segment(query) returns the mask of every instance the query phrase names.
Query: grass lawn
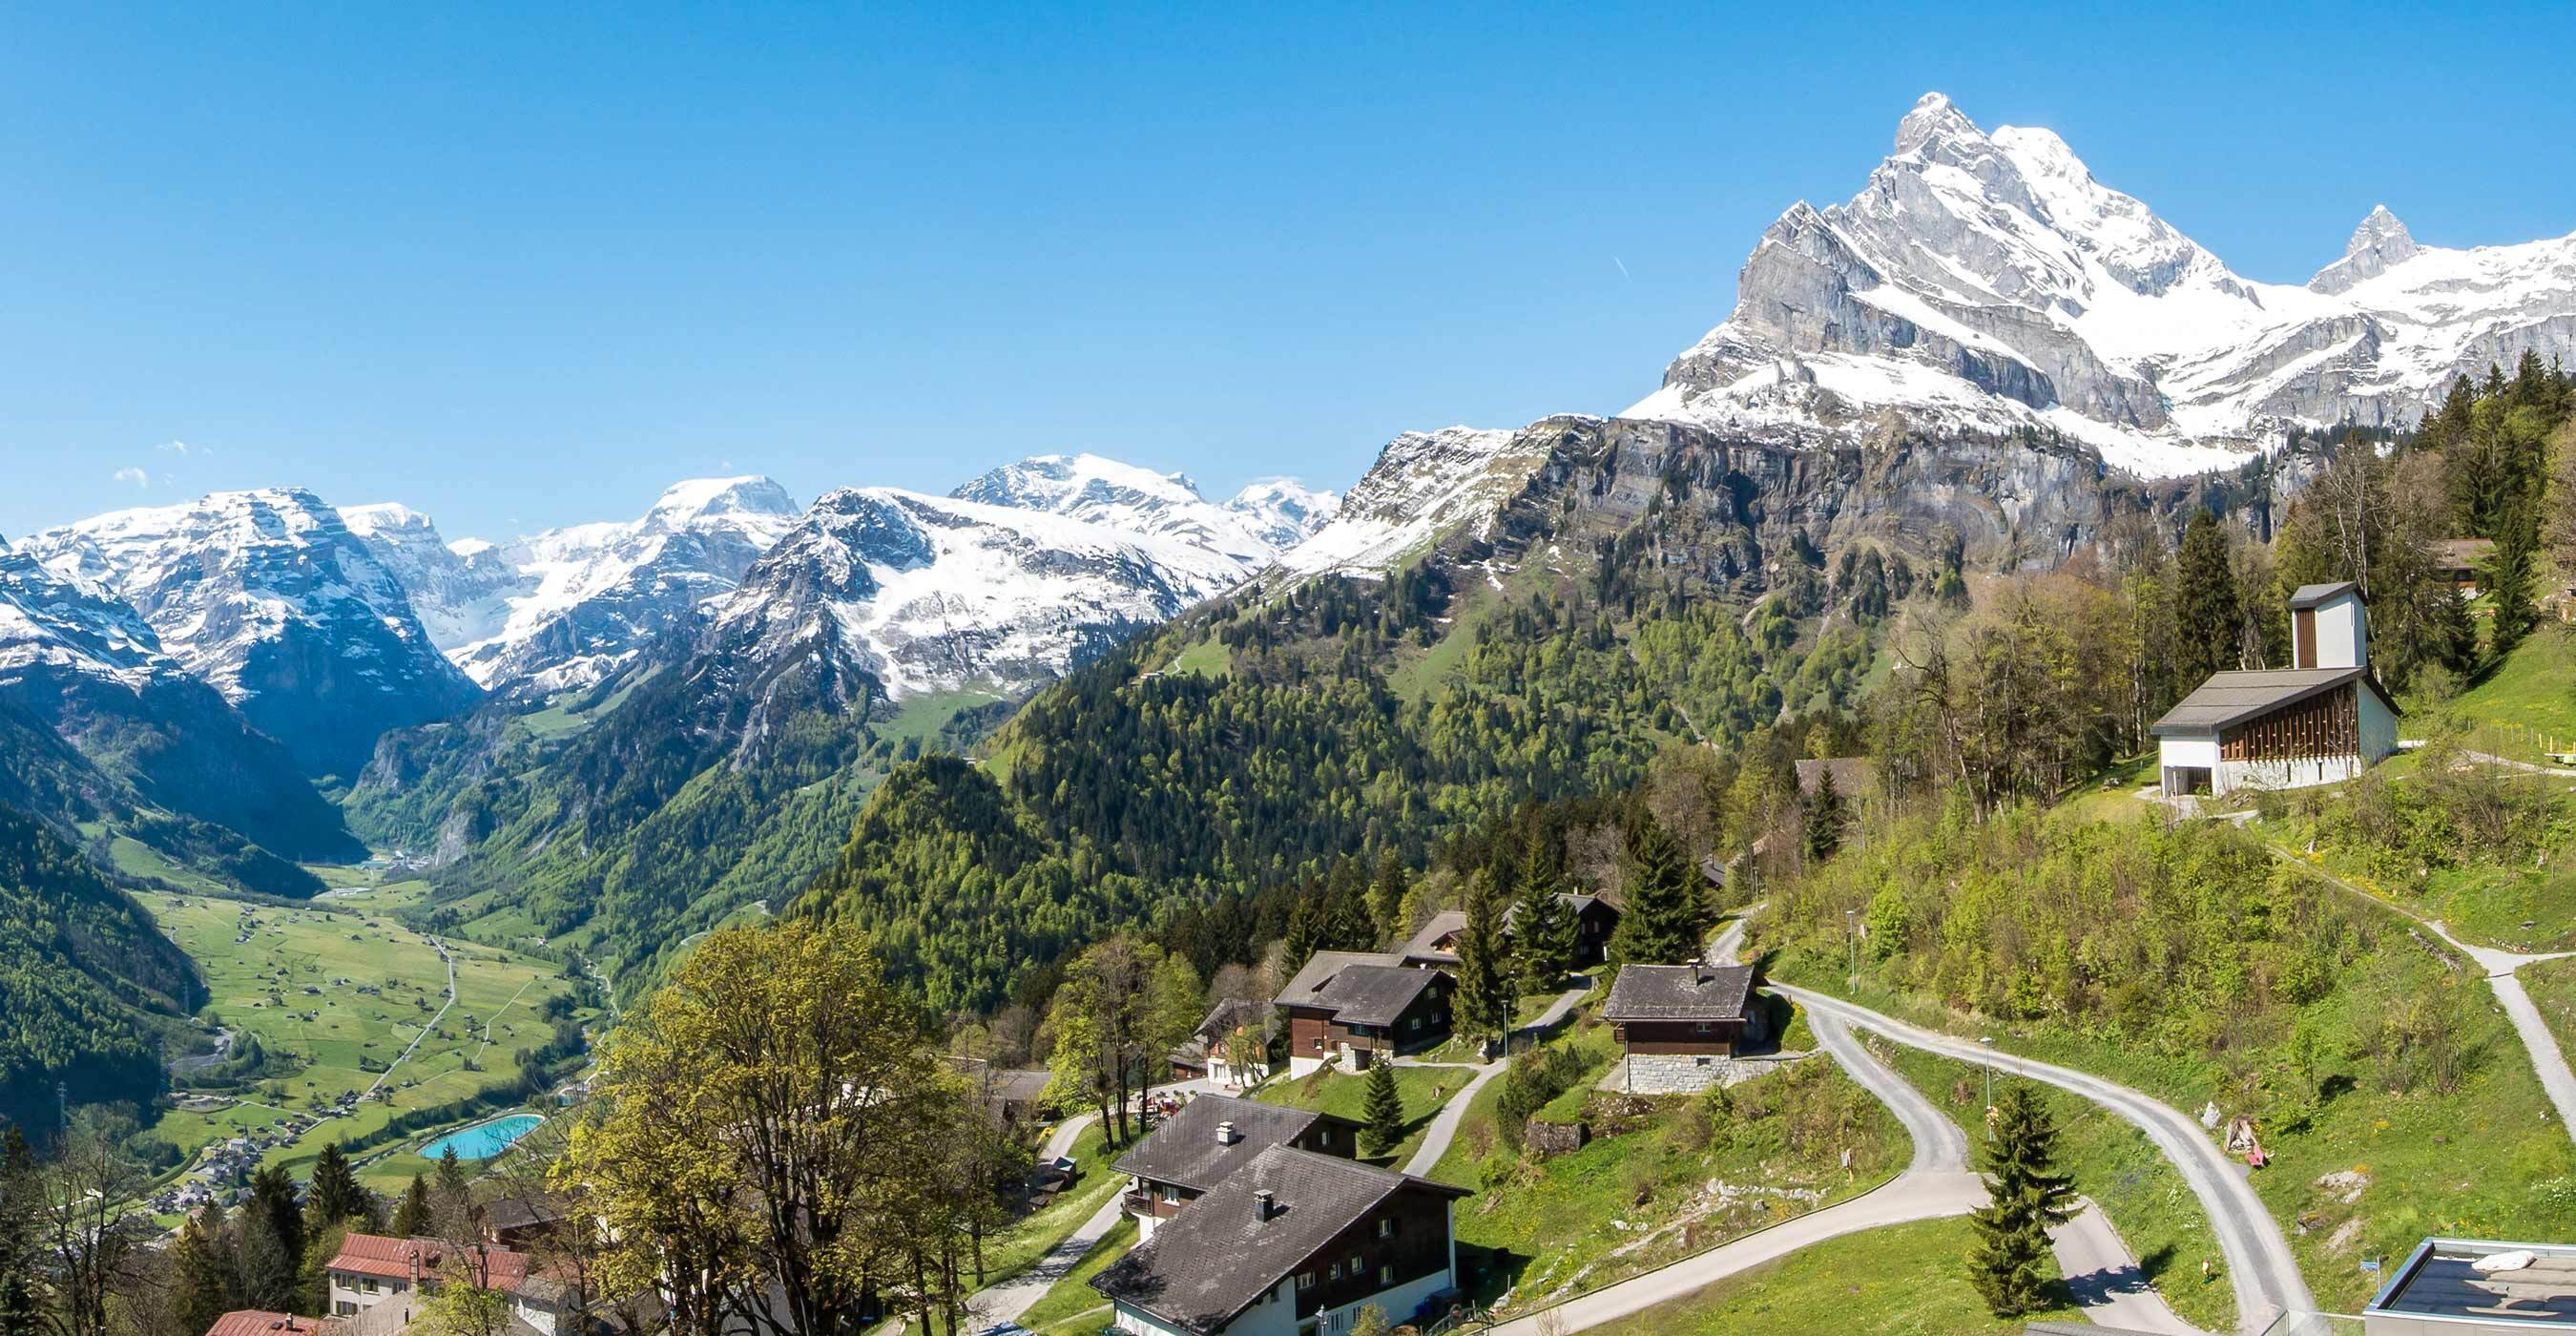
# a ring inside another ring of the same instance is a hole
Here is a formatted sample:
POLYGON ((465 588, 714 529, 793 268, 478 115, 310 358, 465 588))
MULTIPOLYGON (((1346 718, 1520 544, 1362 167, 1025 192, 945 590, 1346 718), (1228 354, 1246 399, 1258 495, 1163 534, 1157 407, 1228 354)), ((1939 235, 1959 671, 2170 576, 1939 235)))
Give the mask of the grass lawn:
POLYGON ((1192 645, 1174 657, 1166 671, 1176 674, 1188 674, 1213 678, 1223 678, 1231 675, 1231 653, 1222 642, 1210 638, 1192 645))
POLYGON ((2531 963, 2516 972, 2562 1050, 2576 1060, 2576 958, 2531 963))
MULTIPOLYGON (((2205 1212, 2180 1175, 2142 1130, 2084 1099, 2050 1086, 2032 1083, 2059 1129, 2059 1169, 2075 1178, 2077 1191, 2100 1204, 2125 1241, 2138 1253, 2142 1271, 2183 1318, 2208 1331, 2233 1330, 2236 1315, 2232 1286, 2225 1282, 2224 1258, 2205 1212), (2205 1258, 2213 1264, 2213 1280, 2203 1283, 2198 1269, 2205 1258)), ((1987 1078, 1986 1070, 1871 1038, 1862 1032, 1873 1051, 1969 1132, 1972 1166, 1978 1151, 1987 1078)), ((1996 1074, 1998 1090, 2012 1078, 1996 1074)))
POLYGON ((1809 1059, 1728 1089, 1722 1101, 1710 1096, 1646 1098, 1592 1094, 1581 1116, 1594 1135, 1580 1150, 1542 1160, 1494 1154, 1486 1187, 1455 1211, 1459 1243, 1476 1247, 1494 1269, 1473 1280, 1476 1291, 1524 1308, 1554 1302, 1654 1268, 1865 1190, 1893 1174, 1910 1155, 1909 1143, 1891 1114, 1828 1060, 1809 1059))
POLYGON ((1117 1155, 1107 1149, 1102 1127, 1096 1121, 1078 1136, 1070 1152, 1082 1168, 1082 1176, 1073 1188, 1042 1209, 1022 1219, 987 1241, 984 1251, 986 1285, 998 1284, 1022 1273, 1069 1236, 1118 1191, 1124 1179, 1110 1168, 1117 1155))
POLYGON ((1138 1242, 1138 1226, 1132 1218, 1123 1218, 1086 1253, 1080 1263, 1016 1320, 1033 1331, 1090 1334, 1107 1324, 1111 1307, 1086 1282, 1124 1255, 1138 1242))
POLYGON ((1973 1232, 1965 1219, 1944 1219, 1890 1227, 1829 1240, 1718 1283, 1684 1298, 1594 1330, 1595 1336, 1711 1336, 1755 1332, 1785 1336, 1847 1336, 2018 1336, 2026 1322, 2047 1319, 2082 1321, 2072 1304, 2010 1319, 1993 1318, 1966 1278, 1967 1260, 1974 1246, 1973 1232))
MULTIPOLYGON (((221 1024, 257 1038, 268 1053, 299 1060, 302 1068, 235 1092, 241 1102, 213 1113, 167 1112, 154 1129, 188 1152, 218 1138, 264 1133, 289 1114, 316 1114, 344 1093, 367 1090, 388 1065, 397 1064, 382 1088, 389 1098, 367 1101, 266 1152, 265 1160, 302 1170, 328 1142, 367 1138, 400 1113, 468 1098, 518 1078, 513 1052, 545 1044, 552 1029, 538 1012, 550 997, 572 991, 557 966, 488 947, 451 941, 456 970, 456 1003, 446 1011, 447 967, 425 937, 344 898, 284 909, 202 896, 145 892, 139 897, 171 939, 199 965, 221 1024)), ((384 1162, 364 1163, 372 1148, 362 1151, 362 1177, 381 1190, 401 1187, 412 1170, 384 1162)), ((392 1148, 406 1150, 436 1134, 426 1129, 399 1138, 392 1148)))
MULTIPOLYGON (((1394 1068, 1403 1118, 1404 1137, 1391 1154, 1369 1162, 1401 1166, 1421 1143, 1431 1121, 1448 1098, 1474 1077, 1463 1068, 1398 1066, 1394 1068)), ((1367 1076, 1324 1069, 1299 1079, 1275 1080, 1249 1096, 1263 1102, 1320 1111, 1359 1122, 1363 1121, 1367 1076)))
POLYGON ((2397 879, 2374 875, 2356 859, 2307 853, 2309 825, 2295 812, 2278 820, 2254 822, 2254 832, 2294 859, 2335 875, 2349 885, 2420 916, 2440 921, 2457 937, 2473 944, 2529 953, 2576 949, 2576 862, 2561 856, 2536 867, 2504 868, 2493 864, 2399 871, 2397 879))
POLYGON ((2502 755, 2534 762, 2553 741, 2557 750, 2576 749, 2576 635, 2546 623, 2525 639, 2494 671, 2447 704, 2444 709, 2482 726, 2478 747, 2502 755))

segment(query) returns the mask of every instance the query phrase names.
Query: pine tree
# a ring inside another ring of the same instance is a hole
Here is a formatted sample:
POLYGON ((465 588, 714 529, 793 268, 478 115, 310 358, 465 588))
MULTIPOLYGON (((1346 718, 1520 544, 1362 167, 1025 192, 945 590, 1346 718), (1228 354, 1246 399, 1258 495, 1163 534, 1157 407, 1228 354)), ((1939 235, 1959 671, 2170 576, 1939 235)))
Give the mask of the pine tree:
POLYGON ((380 1207, 373 1193, 359 1183, 340 1143, 326 1143, 315 1164, 307 1194, 308 1228, 314 1234, 334 1224, 353 1223, 363 1232, 373 1232, 380 1223, 380 1207))
POLYGON ((1803 847, 1809 863, 1820 862, 1831 857, 1841 844, 1848 816, 1846 807, 1836 787, 1830 765, 1821 769, 1817 792, 1805 799, 1804 807, 1803 847))
POLYGON ((396 1210, 389 1230, 394 1236, 408 1238, 428 1235, 433 1227, 433 1216, 428 1187, 422 1176, 415 1174, 411 1179, 403 1199, 396 1210))
POLYGON ((1520 974, 1520 990, 1525 993, 1546 993, 1558 989, 1572 969, 1580 926, 1571 905, 1551 888, 1527 895, 1511 922, 1513 951, 1520 974))
POLYGON ((1698 960, 1709 920, 1704 899, 1695 884, 1698 878, 1677 841, 1651 816, 1640 817, 1628 843, 1626 904, 1609 949, 1616 964, 1679 964, 1698 960))
POLYGON ((251 1179, 250 1194, 240 1219, 242 1261, 240 1298, 245 1307, 290 1312, 296 1304, 305 1242, 303 1218, 292 1177, 282 1165, 259 1170, 251 1179))
POLYGON ((1298 897, 1291 911, 1283 948, 1283 959, 1286 969, 1292 972, 1302 967, 1319 947, 1321 914, 1314 898, 1310 895, 1298 897))
POLYGON ((2214 515, 2205 510, 2196 510, 2188 523, 2177 561, 2175 609, 2177 628, 2176 667, 2182 691, 2194 690, 2213 673, 2240 667, 2242 631, 2239 597, 2226 534, 2214 515))
POLYGON ((1401 1101, 1392 1063, 1380 1059, 1371 1065, 1365 1091, 1360 1139, 1364 1154, 1374 1157, 1390 1153, 1403 1137, 1403 1121, 1401 1101))
POLYGON ((2009 1085, 1989 1115, 1991 1137, 1984 1145, 1981 1168, 1990 1178, 1990 1203, 1970 1216, 1979 1241, 1970 1262, 1972 1281, 1994 1314, 2012 1317, 2047 1305, 2045 1275, 2052 1250, 2046 1230, 2069 1219, 2073 1195, 2070 1179, 2053 1172, 2056 1130, 2044 1107, 2025 1084, 2009 1085))
POLYGON ((1458 1028, 1469 1036, 1493 1038, 1502 1036, 1509 1027, 1515 1004, 1492 875, 1482 868, 1470 877, 1465 910, 1466 922, 1458 938, 1457 994, 1454 1010, 1458 1028))
POLYGON ((2499 660, 2519 642, 2537 620, 2535 592, 2538 577, 2539 527, 2537 507, 2526 503, 2515 507, 2499 524, 2496 543, 2482 578, 2491 608, 2490 651, 2499 660))
POLYGON ((1407 925, 1401 922, 1403 902, 1409 886, 1405 868, 1397 854, 1390 850, 1382 855, 1369 891, 1369 907, 1381 940, 1391 940, 1403 936, 1407 925))
POLYGON ((185 1329, 204 1331, 220 1316, 241 1306, 236 1300, 233 1275, 224 1236, 225 1218, 221 1205, 210 1203, 185 1221, 174 1247, 180 1313, 185 1329))

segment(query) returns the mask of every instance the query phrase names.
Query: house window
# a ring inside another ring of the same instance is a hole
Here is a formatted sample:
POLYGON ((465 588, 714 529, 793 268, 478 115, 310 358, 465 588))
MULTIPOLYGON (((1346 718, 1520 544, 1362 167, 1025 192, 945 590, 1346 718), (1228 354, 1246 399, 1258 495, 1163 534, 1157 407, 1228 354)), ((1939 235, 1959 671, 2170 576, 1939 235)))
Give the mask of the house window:
POLYGON ((1354 1255, 1348 1260, 1348 1272, 1355 1279, 1365 1274, 1365 1269, 1361 1257, 1354 1255))
POLYGON ((1166 1184, 1161 1186, 1160 1193, 1161 1200, 1168 1204, 1179 1202, 1178 1189, 1172 1185, 1166 1184))
POLYGON ((1378 1221, 1377 1236, 1382 1239, 1393 1237, 1396 1222, 1391 1218, 1383 1218, 1378 1221))
POLYGON ((379 1292, 379 1282, 371 1277, 361 1281, 360 1288, 363 1293, 374 1294, 379 1292))
POLYGON ((1711 1033, 1712 1028, 1710 1023, 1704 1021, 1696 1024, 1695 1029, 1695 1033, 1701 1036, 1705 1036, 1711 1033))
POLYGON ((1381 1288, 1391 1286, 1394 1281, 1394 1268, 1390 1263, 1379 1266, 1378 1273, 1378 1283, 1381 1288))
POLYGON ((1312 1039, 1312 1049, 1319 1052, 1323 1051, 1326 1045, 1324 1036, 1319 1034, 1312 1039))
POLYGON ((342 1316, 351 1316, 358 1312, 358 1306, 352 1301, 342 1300, 335 1303, 335 1315, 342 1316))
POLYGON ((1315 1289, 1315 1273, 1311 1271, 1299 1271, 1297 1275, 1297 1287, 1300 1291, 1315 1289))
POLYGON ((1329 1271, 1329 1279, 1336 1282, 1340 1281, 1343 1275, 1343 1268, 1341 1263, 1337 1261, 1331 1264, 1329 1271))

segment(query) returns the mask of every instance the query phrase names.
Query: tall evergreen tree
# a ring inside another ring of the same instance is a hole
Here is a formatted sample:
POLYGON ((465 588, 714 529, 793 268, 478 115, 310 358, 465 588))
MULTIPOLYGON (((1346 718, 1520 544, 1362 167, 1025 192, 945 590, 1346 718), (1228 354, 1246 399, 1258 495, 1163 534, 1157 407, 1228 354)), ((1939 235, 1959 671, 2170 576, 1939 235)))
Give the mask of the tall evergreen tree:
POLYGON ((2511 650, 2537 621, 2536 594, 2540 542, 2538 506, 2524 502, 2499 522, 2496 542, 2482 578, 2490 603, 2490 650, 2498 659, 2511 650))
POLYGON ((1373 1063, 1367 1079, 1362 1112, 1360 1140, 1363 1153, 1372 1157, 1388 1154, 1403 1138, 1403 1121, 1401 1101, 1392 1063, 1381 1060, 1373 1063))
POLYGON ((210 1203, 185 1220, 172 1252, 177 1270, 178 1306, 186 1330, 205 1331, 224 1313, 243 1306, 237 1300, 233 1263, 225 1236, 225 1214, 220 1204, 210 1203))
POLYGON ((1552 887, 1525 896, 1511 922, 1513 955, 1520 975, 1520 991, 1527 993, 1549 993, 1559 988, 1572 968, 1580 927, 1572 908, 1552 887))
POLYGON ((396 1236, 408 1238, 427 1235, 435 1225, 428 1186, 421 1174, 415 1174, 393 1216, 389 1232, 396 1236))
POLYGON ((255 1173, 239 1224, 241 1239, 241 1301, 245 1306, 276 1311, 291 1311, 297 1302, 305 1238, 303 1217, 291 1175, 283 1166, 271 1166, 255 1173))
POLYGON ((2198 687, 2210 674, 2240 667, 2243 632, 2238 592, 2225 531, 2213 514, 2204 509, 2195 511, 2188 522, 2177 560, 2175 606, 2177 687, 2185 693, 2198 687))
POLYGON ((1848 819, 1847 808, 1836 787, 1829 765, 1822 770, 1817 791, 1804 799, 1803 848, 1810 863, 1829 859, 1841 844, 1848 819))
POLYGON ((1320 948, 1323 929, 1321 907, 1313 895, 1300 895, 1292 908, 1283 945, 1283 961, 1287 971, 1294 972, 1320 948))
POLYGON ((1984 1144, 1981 1167, 1990 1179, 1990 1202, 1970 1216, 1978 1241, 1970 1262, 1972 1281, 1994 1314, 2012 1317, 2047 1305, 2045 1270, 2052 1253, 2047 1229, 2070 1219, 2073 1196, 2070 1179, 2053 1171, 2056 1130, 2046 1111, 2025 1083, 2009 1084, 1989 1114, 1991 1138, 1984 1144))
POLYGON ((1369 907, 1381 940, 1392 940, 1404 935, 1407 925, 1402 922, 1403 902, 1410 885, 1401 857, 1391 850, 1381 855, 1369 892, 1369 907))
POLYGON ((1471 1037, 1498 1038, 1507 1032, 1516 1006, 1493 879, 1489 871, 1480 869, 1470 877, 1464 909, 1466 920, 1458 939, 1457 993, 1454 1008, 1457 1028, 1471 1037))
POLYGON ((1679 964, 1698 960, 1710 919, 1696 873, 1678 842, 1650 815, 1639 816, 1627 849, 1626 902, 1610 948, 1614 964, 1679 964))
POLYGON ((334 1142, 325 1145, 316 1162, 307 1191, 308 1233, 317 1233, 333 1224, 352 1223, 363 1232, 373 1232, 380 1223, 380 1207, 375 1197, 357 1179, 341 1144, 334 1142))

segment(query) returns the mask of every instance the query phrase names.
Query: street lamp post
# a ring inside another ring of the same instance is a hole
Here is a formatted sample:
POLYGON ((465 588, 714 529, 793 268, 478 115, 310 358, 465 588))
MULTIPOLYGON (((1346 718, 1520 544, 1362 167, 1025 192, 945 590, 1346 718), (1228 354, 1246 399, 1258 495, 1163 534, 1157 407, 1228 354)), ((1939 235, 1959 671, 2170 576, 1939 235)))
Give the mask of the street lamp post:
POLYGON ((1857 974, 1857 925, 1856 910, 1846 908, 1848 954, 1849 959, 1848 974, 1850 982, 1856 986, 1857 974))
POLYGON ((1987 1135, 1991 1138, 1991 1115, 1994 1105, 1992 1090, 1992 1077, 1994 1069, 1991 1060, 1992 1047, 1994 1042, 1992 1035, 1981 1036, 1979 1043, 1989 1051, 1989 1061, 1983 1064, 1985 1088, 1985 1108, 1989 1116, 1986 1121, 1987 1135))

